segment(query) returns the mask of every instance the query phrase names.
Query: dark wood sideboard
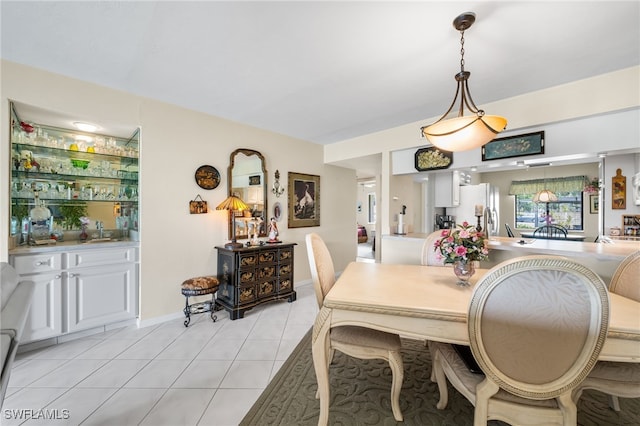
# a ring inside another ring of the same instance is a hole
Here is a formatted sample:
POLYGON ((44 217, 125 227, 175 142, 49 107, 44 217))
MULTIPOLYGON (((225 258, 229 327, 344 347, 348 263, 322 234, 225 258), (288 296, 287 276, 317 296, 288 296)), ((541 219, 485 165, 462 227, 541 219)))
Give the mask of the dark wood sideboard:
POLYGON ((216 300, 216 305, 228 311, 232 320, 243 318, 244 312, 262 303, 275 300, 286 299, 290 302, 296 301, 296 293, 294 289, 294 247, 297 243, 279 243, 260 246, 245 247, 232 249, 221 246, 216 246, 218 254, 217 263, 217 273, 219 284, 216 300))

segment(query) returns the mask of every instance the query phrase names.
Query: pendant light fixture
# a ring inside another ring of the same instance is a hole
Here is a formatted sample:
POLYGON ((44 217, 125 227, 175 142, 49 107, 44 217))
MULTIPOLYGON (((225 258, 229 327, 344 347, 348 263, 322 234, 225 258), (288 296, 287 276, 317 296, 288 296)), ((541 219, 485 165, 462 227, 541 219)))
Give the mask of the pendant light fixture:
POLYGON ((455 77, 457 88, 453 101, 444 115, 433 124, 421 128, 422 133, 434 146, 447 151, 464 151, 480 147, 495 138, 497 134, 506 128, 507 121, 504 117, 493 115, 485 115, 484 111, 477 108, 473 101, 469 91, 468 82, 471 73, 464 70, 464 32, 476 21, 475 13, 467 12, 454 19, 453 25, 461 34, 461 71, 455 77), (457 102, 460 95, 459 107, 457 117, 446 119, 453 109, 457 102), (473 114, 464 116, 465 106, 473 114))
POLYGON ((545 203, 556 202, 559 200, 558 199, 557 195, 550 190, 546 189, 537 192, 531 200, 535 203, 545 203))

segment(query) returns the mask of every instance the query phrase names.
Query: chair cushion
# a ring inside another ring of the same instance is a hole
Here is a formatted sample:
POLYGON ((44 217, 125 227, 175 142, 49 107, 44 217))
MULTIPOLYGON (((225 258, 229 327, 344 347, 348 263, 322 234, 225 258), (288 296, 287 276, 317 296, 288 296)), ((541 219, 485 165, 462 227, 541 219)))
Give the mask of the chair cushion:
POLYGON ((192 296, 198 295, 209 294, 218 290, 219 284, 217 277, 213 276, 203 276, 199 277, 195 277, 184 281, 181 286, 183 295, 192 296))
POLYGON ((389 333, 373 329, 356 326, 339 326, 331 329, 331 339, 337 342, 359 346, 383 349, 388 350, 399 350, 401 347, 400 337, 396 334, 389 333))
MULTIPOLYGON (((440 352, 442 361, 449 365, 452 370, 456 371, 456 375, 470 395, 475 395, 475 388, 485 379, 484 375, 473 373, 468 369, 465 363, 451 344, 429 341, 429 348, 432 358, 435 358, 436 351, 440 352)), ((526 399, 510 393, 501 388, 492 398, 510 402, 541 407, 557 408, 558 406, 555 399, 540 400, 526 399)))
POLYGON ((640 364, 638 363, 612 362, 604 361, 598 361, 588 377, 590 379, 607 380, 605 381, 624 383, 637 383, 640 393, 640 364))

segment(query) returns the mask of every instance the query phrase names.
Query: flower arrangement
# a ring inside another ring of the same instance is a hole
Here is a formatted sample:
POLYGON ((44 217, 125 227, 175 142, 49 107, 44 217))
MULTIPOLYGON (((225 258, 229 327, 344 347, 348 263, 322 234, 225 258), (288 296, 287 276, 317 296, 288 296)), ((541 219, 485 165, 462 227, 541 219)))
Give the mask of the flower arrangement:
POLYGON ((85 216, 81 216, 83 217, 79 217, 79 219, 81 226, 81 232, 78 238, 82 241, 86 241, 88 238, 87 231, 86 233, 88 227, 90 223, 90 219, 85 216))
POLYGON ((589 194, 594 194, 599 192, 600 188, 600 182, 598 178, 596 177, 587 183, 583 189, 583 192, 589 194))
POLYGON ((455 229, 446 229, 442 231, 441 238, 434 243, 434 250, 439 251, 438 256, 444 259, 444 264, 453 263, 460 260, 467 261, 478 261, 488 259, 488 250, 484 236, 484 233, 477 231, 474 226, 465 221, 455 229))

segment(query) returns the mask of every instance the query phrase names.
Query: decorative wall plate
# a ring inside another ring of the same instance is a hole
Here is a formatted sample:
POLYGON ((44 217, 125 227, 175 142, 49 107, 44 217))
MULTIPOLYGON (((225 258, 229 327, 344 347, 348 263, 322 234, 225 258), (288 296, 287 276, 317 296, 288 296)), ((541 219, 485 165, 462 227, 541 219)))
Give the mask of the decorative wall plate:
POLYGON ((208 165, 202 165, 196 170, 195 175, 195 180, 198 185, 202 188, 207 190, 214 189, 219 185, 220 181, 220 175, 218 171, 215 167, 208 165))

